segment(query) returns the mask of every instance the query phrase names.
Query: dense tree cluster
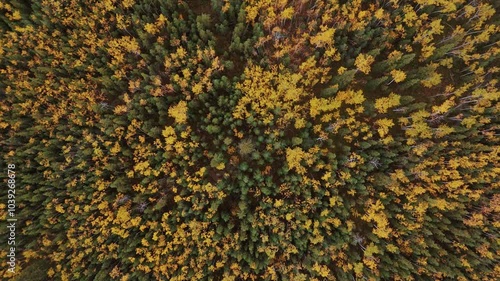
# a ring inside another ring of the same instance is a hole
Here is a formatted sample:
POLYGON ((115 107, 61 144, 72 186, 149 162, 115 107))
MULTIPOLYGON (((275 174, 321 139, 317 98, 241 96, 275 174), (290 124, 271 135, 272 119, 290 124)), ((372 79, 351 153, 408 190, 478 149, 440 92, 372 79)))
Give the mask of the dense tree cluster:
MULTIPOLYGON (((499 92, 500 27, 499 2, 484 0, 389 0, 385 1, 267 0, 147 0, 53 0, 31 1, 13 0, 0 3, 0 120, 1 168, 12 162, 17 166, 18 238, 19 268, 45 264, 34 277, 50 280, 497 280, 500 276, 499 255, 500 199, 499 92)), ((6 193, 0 194, 0 218, 6 219, 6 193)), ((8 250, 1 246, 0 256, 5 257, 8 250)), ((1 227, 0 236, 5 237, 8 229, 1 227)), ((13 277, 6 271, 1 272, 4 278, 13 277)))

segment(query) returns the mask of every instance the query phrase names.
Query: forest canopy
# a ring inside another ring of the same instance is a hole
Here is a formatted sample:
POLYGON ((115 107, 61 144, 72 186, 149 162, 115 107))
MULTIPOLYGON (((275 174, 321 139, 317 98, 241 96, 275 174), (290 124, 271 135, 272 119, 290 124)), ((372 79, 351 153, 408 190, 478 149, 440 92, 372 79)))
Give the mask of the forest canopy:
MULTIPOLYGON (((15 164, 17 217, 16 238, 16 274, 1 266, 0 275, 6 280, 457 280, 500 280, 499 248, 500 206, 500 104, 499 77, 500 65, 500 2, 484 0, 278 0, 122 0, 51 0, 33 1, 11 0, 0 2, 0 165, 5 176, 8 165, 15 164)), ((7 220, 7 186, 0 195, 0 218, 7 220)), ((7 243, 1 242, 0 255, 4 260, 8 253, 7 243)), ((0 237, 9 237, 8 228, 0 227, 0 237)))

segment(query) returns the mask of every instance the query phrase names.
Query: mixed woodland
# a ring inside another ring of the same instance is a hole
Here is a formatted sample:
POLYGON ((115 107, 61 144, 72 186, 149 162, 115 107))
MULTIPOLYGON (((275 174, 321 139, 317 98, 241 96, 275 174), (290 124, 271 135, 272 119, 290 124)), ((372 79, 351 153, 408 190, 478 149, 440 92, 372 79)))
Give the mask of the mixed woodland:
MULTIPOLYGON (((17 244, 17 274, 8 273, 3 261, 0 274, 4 280, 333 280, 498 280, 500 276, 500 121, 500 27, 500 1, 486 0, 145 0, 9 0, 0 2, 0 166, 3 180, 8 164, 16 164, 17 244)), ((7 235, 7 191, 0 194, 1 242, 7 235)), ((0 255, 4 260, 9 249, 2 241, 0 255)))

